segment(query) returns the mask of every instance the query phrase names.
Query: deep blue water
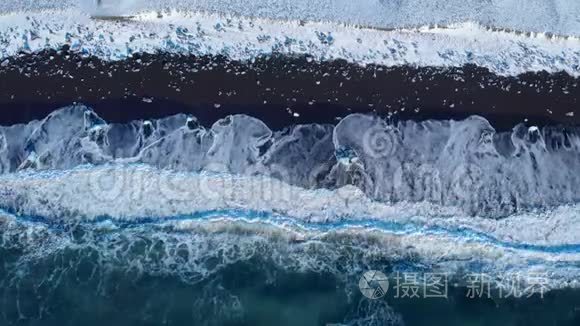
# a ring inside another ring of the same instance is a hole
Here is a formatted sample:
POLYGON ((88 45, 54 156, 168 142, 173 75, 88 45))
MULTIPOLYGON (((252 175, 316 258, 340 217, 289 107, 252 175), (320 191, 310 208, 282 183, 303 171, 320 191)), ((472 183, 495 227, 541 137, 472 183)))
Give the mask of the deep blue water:
POLYGON ((580 320, 580 290, 557 290, 546 293, 544 297, 501 298, 492 290, 492 297, 469 298, 465 287, 450 283, 447 298, 400 298, 392 292, 377 300, 365 299, 358 287, 359 276, 366 270, 373 269, 387 273, 407 268, 418 271, 412 260, 377 256, 365 257, 365 250, 372 247, 372 242, 359 244, 352 239, 339 239, 328 244, 333 250, 333 257, 321 246, 294 243, 245 234, 196 234, 176 232, 162 227, 144 224, 110 230, 96 230, 92 224, 62 226, 55 234, 68 244, 56 250, 50 250, 56 243, 49 233, 40 233, 28 239, 22 233, 1 231, 0 262, 0 325, 276 325, 326 325, 330 324, 375 325, 577 325, 580 320), (300 269, 293 260, 293 248, 305 246, 299 253, 321 267, 318 271, 311 268, 300 269), (243 241, 253 237, 254 252, 248 256, 240 255, 247 247, 243 241))

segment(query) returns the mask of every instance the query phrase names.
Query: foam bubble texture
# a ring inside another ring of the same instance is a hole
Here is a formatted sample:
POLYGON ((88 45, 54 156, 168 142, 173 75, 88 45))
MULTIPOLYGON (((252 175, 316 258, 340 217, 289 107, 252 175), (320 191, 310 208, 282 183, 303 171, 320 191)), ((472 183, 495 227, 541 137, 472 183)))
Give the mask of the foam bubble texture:
POLYGON ((390 66, 408 65, 417 66, 458 67, 471 64, 486 68, 499 75, 517 75, 529 72, 545 71, 552 73, 564 71, 573 76, 580 76, 580 40, 576 37, 561 37, 541 33, 521 34, 513 32, 493 31, 472 23, 462 23, 443 28, 396 29, 390 31, 355 27, 325 22, 275 21, 264 19, 253 19, 213 14, 171 11, 166 13, 144 12, 130 19, 90 19, 85 13, 69 9, 61 11, 42 13, 17 13, 0 16, 0 60, 7 65, 11 57, 21 53, 30 53, 69 46, 71 51, 87 56, 94 56, 107 60, 123 60, 137 53, 150 53, 165 52, 184 55, 221 55, 233 60, 250 61, 258 56, 281 55, 297 56, 307 55, 318 61, 328 61, 340 59, 362 65, 372 64, 390 66))
POLYGON ((375 117, 358 114, 349 115, 336 125, 299 125, 280 131, 271 130, 260 120, 244 115, 230 116, 218 121, 210 128, 200 126, 193 117, 178 115, 154 121, 136 121, 125 124, 108 124, 87 107, 73 106, 54 112, 43 120, 9 127, 0 127, 0 173, 9 173, 21 170, 38 170, 69 169, 83 164, 128 163, 143 163, 154 167, 184 172, 211 172, 242 176, 263 176, 305 189, 321 188, 336 189, 350 185, 360 189, 368 198, 386 203, 425 203, 441 207, 452 207, 468 215, 496 218, 576 204, 580 199, 577 189, 580 184, 580 136, 575 128, 548 127, 538 128, 519 125, 509 132, 496 132, 486 119, 476 116, 460 121, 402 121, 394 124, 375 117))
MULTIPOLYGON (((547 32, 566 35, 580 35, 580 4, 574 0, 445 0, 360 0, 355 2, 348 0, 255 0, 251 1, 227 0, 114 0, 117 7, 130 6, 131 12, 142 10, 161 10, 170 8, 188 11, 203 11, 275 19, 331 21, 341 23, 365 25, 383 28, 392 28, 438 24, 442 25, 470 21, 493 27, 535 32, 547 32)), ((8 0, 0 3, 0 11, 4 12, 24 10, 35 11, 50 9, 64 9, 75 7, 90 9, 96 0, 8 0)))

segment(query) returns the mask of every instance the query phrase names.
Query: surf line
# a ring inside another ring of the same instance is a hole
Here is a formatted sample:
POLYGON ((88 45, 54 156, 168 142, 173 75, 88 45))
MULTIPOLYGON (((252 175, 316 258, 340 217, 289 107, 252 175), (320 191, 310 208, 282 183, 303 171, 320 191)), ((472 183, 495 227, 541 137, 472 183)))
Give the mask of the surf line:
POLYGON ((193 221, 212 222, 228 220, 233 222, 262 223, 277 227, 292 227, 299 230, 321 232, 326 233, 336 231, 352 229, 365 229, 371 231, 377 231, 397 235, 407 235, 446 236, 467 242, 487 244, 502 248, 554 254, 565 253, 580 253, 580 244, 543 245, 520 242, 511 242, 498 239, 482 232, 463 227, 451 228, 446 228, 439 226, 426 226, 411 222, 405 223, 368 218, 356 219, 341 218, 335 221, 328 222, 308 221, 276 214, 271 212, 263 211, 235 209, 227 209, 211 210, 165 217, 151 217, 117 218, 109 216, 99 216, 88 219, 67 221, 62 219, 56 219, 35 215, 20 215, 9 209, 0 208, 0 215, 6 215, 27 223, 42 223, 56 230, 65 230, 69 225, 79 224, 96 225, 109 222, 119 229, 133 229, 148 225, 161 226, 165 223, 184 221, 193 221))

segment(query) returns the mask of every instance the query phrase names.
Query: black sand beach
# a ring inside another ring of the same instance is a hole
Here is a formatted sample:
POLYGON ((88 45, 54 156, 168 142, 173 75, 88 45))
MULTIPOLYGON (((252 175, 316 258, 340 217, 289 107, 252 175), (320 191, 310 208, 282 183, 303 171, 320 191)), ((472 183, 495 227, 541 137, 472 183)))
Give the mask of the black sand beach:
POLYGON ((497 76, 486 69, 473 66, 460 68, 359 66, 342 61, 318 63, 306 57, 263 57, 251 63, 230 61, 222 57, 208 57, 178 56, 169 54, 137 55, 125 61, 109 62, 92 57, 84 58, 64 48, 60 51, 48 51, 38 54, 25 54, 5 61, 0 68, 0 125, 8 125, 42 118, 55 109, 77 102, 88 105, 107 121, 122 122, 137 119, 156 118, 182 112, 191 113, 206 125, 230 114, 243 113, 255 116, 275 129, 298 123, 331 123, 353 112, 371 112, 395 119, 460 119, 474 114, 484 116, 498 130, 510 129, 518 123, 525 122, 531 125, 578 125, 580 121, 580 80, 566 74, 530 73, 516 77, 497 76))

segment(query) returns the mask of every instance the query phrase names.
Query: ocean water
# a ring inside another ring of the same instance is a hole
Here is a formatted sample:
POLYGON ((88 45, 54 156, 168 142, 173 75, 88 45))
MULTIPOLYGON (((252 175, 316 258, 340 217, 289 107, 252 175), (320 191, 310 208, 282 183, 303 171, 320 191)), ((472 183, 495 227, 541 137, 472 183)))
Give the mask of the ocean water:
POLYGON ((575 1, 342 1, 123 1, 119 2, 63 1, 8 1, 0 4, 0 76, 7 76, 0 84, 1 121, 18 121, 0 126, 0 325, 578 325, 580 316, 580 130, 576 122, 580 69, 579 8, 575 1), (437 104, 420 104, 430 87, 466 96, 439 95, 437 104), (415 99, 382 103, 389 91, 415 99), (531 103, 535 93, 546 94, 532 110, 519 103, 531 103), (405 91, 392 86, 403 80, 413 80, 413 87, 405 91), (508 122, 494 106, 510 104, 508 122), (168 80, 168 85, 153 86, 147 80, 168 80), (303 89, 292 86, 296 78, 305 80, 303 89), (100 112, 121 118, 109 122, 100 112), (247 92, 254 83, 263 93, 247 92), (34 79, 51 73, 54 80, 34 79), (386 79, 384 90, 375 84, 386 79))
POLYGON ((370 300, 362 296, 357 286, 356 269, 379 268, 386 272, 405 262, 369 255, 368 250, 374 244, 346 237, 319 244, 290 244, 284 239, 265 238, 232 232, 210 235, 199 233, 195 236, 147 227, 130 229, 97 231, 78 225, 58 231, 48 232, 42 237, 43 245, 53 245, 49 238, 57 233, 65 234, 70 246, 38 256, 30 254, 30 242, 18 242, 16 235, 8 245, 2 244, 2 317, 6 325, 100 325, 104 324, 155 325, 325 325, 329 324, 350 325, 463 325, 467 324, 486 325, 498 324, 509 325, 574 325, 579 321, 575 306, 580 296, 578 290, 566 289, 550 291, 544 298, 466 298, 467 288, 450 286, 447 299, 397 298, 388 295, 380 300, 370 300))
POLYGON ((526 131, 520 143, 515 143, 519 130, 488 135, 496 142, 483 143, 479 140, 493 130, 477 131, 484 119, 475 117, 461 121, 400 122, 395 131, 413 146, 390 137, 394 127, 373 116, 352 114, 335 125, 302 125, 275 132, 255 118, 238 114, 216 122, 211 128, 201 126, 192 116, 178 115, 158 120, 135 121, 124 124, 109 124, 86 106, 73 106, 56 111, 41 121, 1 128, 2 142, 0 197, 2 224, 2 252, 3 318, 10 324, 78 323, 103 318, 112 323, 242 325, 275 323, 317 325, 332 323, 352 325, 429 324, 440 309, 453 317, 441 317, 441 324, 468 322, 517 324, 574 323, 577 313, 580 245, 575 243, 580 225, 574 190, 578 144, 573 129, 561 137, 549 128, 526 131), (404 296, 395 286, 401 277, 414 277, 417 290, 428 275, 445 275, 445 297, 404 296), (381 300, 364 297, 359 281, 366 271, 381 271, 393 285, 381 300), (489 277, 489 296, 469 297, 473 274, 489 277), (493 164, 515 168, 510 184, 499 181, 506 176, 481 170, 493 164), (500 143, 505 138, 523 154, 496 152, 509 145, 500 143), (413 154, 419 144, 433 148, 432 156, 413 154), (530 184, 541 188, 547 173, 553 182, 531 194, 530 184), (425 311, 426 318, 414 318, 416 309, 425 311), (462 149, 456 155, 436 147, 462 149), (531 318, 530 311, 542 314, 542 319, 531 318), (470 141, 468 136, 477 130, 476 141, 470 141), (369 132, 351 134, 362 126, 369 132), (553 187, 559 177, 561 186, 553 187), (552 161, 559 162, 555 171, 552 161))

